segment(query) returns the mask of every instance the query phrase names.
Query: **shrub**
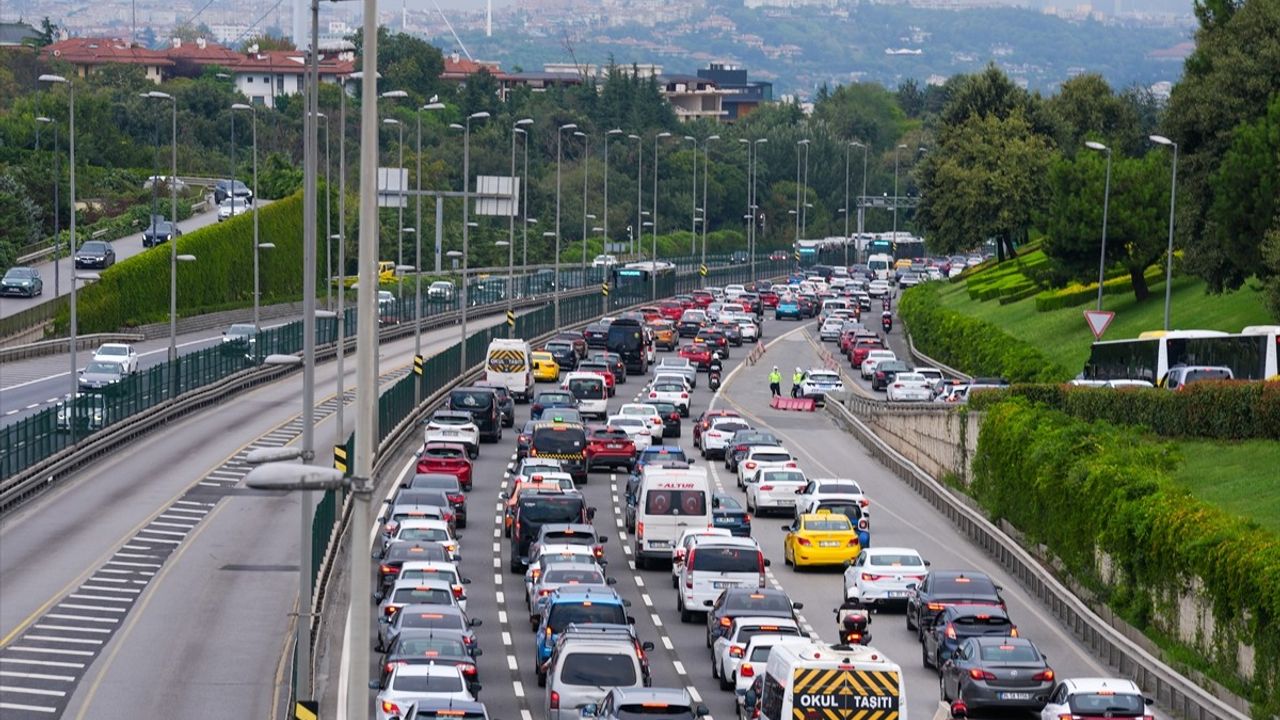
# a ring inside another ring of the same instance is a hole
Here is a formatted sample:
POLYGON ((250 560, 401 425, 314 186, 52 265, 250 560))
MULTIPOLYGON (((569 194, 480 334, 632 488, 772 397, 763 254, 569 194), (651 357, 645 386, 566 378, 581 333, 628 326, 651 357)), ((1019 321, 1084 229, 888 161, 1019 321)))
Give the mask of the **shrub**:
MULTIPOLYGON (((251 305, 253 282, 253 213, 246 214, 190 232, 177 239, 179 253, 195 255, 195 262, 179 263, 177 291, 179 315, 194 315, 209 309, 251 305)), ((122 261, 101 273, 101 280, 81 290, 78 297, 78 325, 80 332, 106 332, 162 320, 168 317, 170 247, 163 244, 122 261)), ((302 231, 301 194, 297 194, 259 210, 260 241, 274 243, 276 248, 260 251, 260 285, 263 304, 279 298, 295 298, 301 295, 302 231)), ((65 310, 56 321, 59 328, 66 328, 68 320, 65 310)), ((323 262, 317 264, 318 275, 323 273, 323 262)), ((319 278, 316 285, 323 291, 323 278, 319 278)))
MULTIPOLYGON (((1097 298, 1097 283, 1087 285, 1073 284, 1061 289, 1043 291, 1035 296, 1035 308, 1037 312, 1043 312, 1086 304, 1097 298)), ((1132 292, 1132 278, 1126 274, 1105 280, 1103 284, 1103 295, 1126 294, 1132 292)), ((1163 276, 1163 269, 1153 265, 1144 274, 1149 284, 1161 280, 1163 276)))
POLYGON ((914 342, 921 351, 941 362, 976 376, 1001 376, 1015 382, 1050 382, 1065 379, 1069 374, 1034 347, 1007 334, 993 324, 941 307, 938 297, 939 287, 927 282, 903 293, 899 306, 900 317, 910 330, 914 342))
POLYGON ((1136 435, 1132 428, 1082 420, 1016 398, 989 405, 979 438, 970 491, 993 517, 1007 520, 1025 534, 1029 542, 1046 544, 1077 580, 1092 588, 1120 614, 1143 629, 1177 639, 1181 597, 1195 584, 1212 611, 1213 642, 1198 634, 1192 651, 1197 665, 1233 687, 1241 687, 1254 703, 1254 716, 1272 716, 1280 706, 1280 537, 1197 499, 1171 479, 1181 460, 1171 444, 1136 435), (1252 646, 1255 660, 1252 679, 1237 667, 1240 644, 1252 646), (1099 570, 1098 551, 1108 555, 1114 575, 1105 577, 1099 570))
POLYGON ((1280 440, 1280 383, 1238 382, 1204 382, 1194 384, 1179 392, 1157 389, 1126 388, 1120 389, 1060 385, 1020 384, 1003 391, 977 394, 971 400, 971 408, 984 409, 1013 396, 1060 411, 1082 420, 1141 425, 1164 437, 1196 437, 1229 440, 1264 439, 1280 440))

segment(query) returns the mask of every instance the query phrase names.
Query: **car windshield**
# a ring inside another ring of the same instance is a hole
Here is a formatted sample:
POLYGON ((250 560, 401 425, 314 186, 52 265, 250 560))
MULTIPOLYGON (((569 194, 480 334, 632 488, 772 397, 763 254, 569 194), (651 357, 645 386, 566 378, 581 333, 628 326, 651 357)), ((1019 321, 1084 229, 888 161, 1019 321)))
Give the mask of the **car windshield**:
POLYGON ((779 483, 805 483, 805 478, 802 472, 797 471, 787 470, 785 471, 765 471, 763 479, 766 482, 779 483))
POLYGON ((690 516, 706 515, 706 493, 698 490, 652 490, 647 494, 645 512, 650 515, 665 516, 669 515, 690 516))
POLYGON ((763 663, 767 662, 771 651, 773 647, 772 645, 757 645, 753 647, 749 660, 750 662, 763 663))
POLYGON ((869 564, 877 566, 894 567, 923 567, 923 561, 919 556, 908 554, 872 554, 868 556, 868 560, 869 564))
POLYGON ((443 570, 432 568, 423 568, 419 569, 404 569, 398 577, 399 580, 415 580, 417 581, 438 579, 452 583, 456 583, 458 578, 455 571, 449 570, 443 570))
POLYGON ((734 510, 743 508, 742 504, 734 497, 727 495, 717 495, 716 499, 718 502, 718 508, 722 510, 734 510))
POLYGON ((684 385, 673 383, 662 383, 654 386, 654 393, 681 393, 685 391, 684 385))
POLYGON ((436 446, 428 448, 423 452, 423 457, 438 459, 458 459, 463 458, 464 452, 461 448, 436 446))
POLYGON ((981 660, 985 662, 1004 663, 1037 663, 1043 660, 1034 647, 1028 644, 1003 643, 998 645, 980 645, 981 660))
POLYGON ((401 588, 395 592, 392 602, 398 604, 441 604, 450 605, 454 602, 451 590, 447 588, 413 587, 411 588, 401 588))
POLYGON ((636 703, 620 705, 615 711, 616 720, 692 720, 694 716, 690 706, 658 702, 654 703, 636 703))
POLYGON ((976 596, 980 595, 995 596, 997 592, 993 582, 985 577, 964 576, 952 577, 940 577, 932 578, 930 584, 932 591, 936 594, 957 594, 965 596, 976 596))
POLYGON ((408 628, 431 628, 459 630, 464 628, 464 623, 461 615, 449 613, 431 612, 415 612, 413 613, 401 613, 401 627, 408 628))
POLYGON ((571 624, 612 624, 627 625, 627 620, 624 607, 617 602, 605 603, 587 600, 583 601, 562 602, 554 604, 550 610, 547 622, 553 633, 558 633, 571 624))
POLYGON ((1106 715, 1111 717, 1126 716, 1139 716, 1145 714, 1145 705, 1142 697, 1131 693, 1078 693, 1070 697, 1068 704, 1073 715, 1089 715, 1093 716, 1106 715))
POLYGON ((6 272, 4 276, 5 279, 26 279, 33 278, 37 275, 34 271, 28 268, 12 268, 6 272))
POLYGON ((400 655, 417 655, 426 657, 445 656, 460 656, 467 653, 466 647, 459 639, 440 637, 412 638, 402 638, 397 648, 400 655))
POLYGON ((858 486, 851 484, 844 484, 824 483, 817 486, 817 492, 828 494, 861 494, 861 490, 858 486))
POLYGON ((836 516, 826 515, 819 519, 809 519, 804 521, 804 530, 835 532, 848 531, 852 528, 847 517, 841 516, 836 516))
POLYGON ((227 330, 227 335, 231 337, 244 337, 253 335, 257 333, 257 327, 251 324, 234 324, 227 330))
POLYGON ((687 458, 682 449, 665 448, 654 450, 647 450, 642 452, 638 460, 638 464, 669 462, 686 462, 687 458))
POLYGON ((800 634, 797 628, 785 626, 767 625, 762 626, 756 625, 741 628, 738 633, 737 638, 737 644, 747 644, 754 636, 765 634, 774 634, 796 636, 800 634))
POLYGON ((455 390, 450 397, 451 406, 470 410, 475 409, 482 409, 490 407, 494 399, 494 393, 489 390, 479 391, 455 390))
POLYGON ((610 426, 625 428, 633 428, 648 429, 648 424, 643 419, 634 417, 616 417, 609 421, 610 426))
POLYGON ((782 592, 741 592, 728 595, 725 604, 725 609, 732 610, 745 610, 767 612, 783 612, 790 613, 792 608, 790 602, 782 592))
POLYGON ((604 577, 600 572, 592 567, 575 567, 573 568, 547 570, 543 577, 543 582, 565 584, 604 584, 604 577))
POLYGON ((760 571, 762 562, 759 551, 753 548, 737 547, 720 547, 704 545, 699 545, 694 552, 690 570, 714 572, 756 573, 760 571))
POLYGON ((530 522, 539 523, 573 522, 582 519, 583 503, 580 498, 572 497, 555 497, 541 496, 526 499, 521 502, 520 517, 530 522))
POLYGON ((427 692, 436 693, 460 693, 463 689, 463 683, 460 675, 409 675, 405 676, 398 676, 393 680, 392 687, 395 691, 419 693, 427 692))
POLYGON ((816 383, 833 384, 840 382, 839 377, 833 374, 817 373, 812 373, 808 376, 811 381, 816 383))
POLYGON ((575 399, 570 393, 542 393, 536 398, 536 402, 541 405, 562 404, 571 405, 575 399))
POLYGON ((598 378, 574 378, 568 382, 569 389, 576 398, 583 399, 603 399, 604 391, 603 381, 598 378))
POLYGON ((120 367, 118 364, 109 362, 91 362, 87 364, 85 371, 88 374, 94 374, 98 373, 105 374, 120 374, 120 367))
POLYGON ((625 653, 595 653, 577 652, 566 655, 560 670, 560 681, 567 685, 591 686, 599 688, 610 687, 631 687, 637 684, 636 667, 636 660, 633 655, 625 653))
POLYGON ((789 453, 783 452, 757 452, 752 454, 751 459, 760 462, 786 462, 792 459, 789 453))
POLYGON ((715 422, 711 427, 718 432, 732 434, 742 430, 749 429, 750 426, 744 422, 735 420, 729 421, 715 422))
POLYGON ((431 424, 457 426, 472 424, 472 419, 468 416, 437 414, 432 417, 431 424))
POLYGON ((565 425, 537 428, 533 434, 531 446, 539 454, 579 454, 583 452, 586 445, 585 432, 579 427, 565 425))
POLYGON ((404 528, 400 532, 396 539, 416 542, 421 541, 444 542, 450 539, 446 530, 442 528, 404 528))
POLYGON ((105 253, 108 249, 106 244, 104 242, 96 241, 90 241, 82 244, 81 247, 81 251, 87 253, 105 253))
POLYGON ((116 346, 104 345, 99 348, 96 354, 107 356, 127 356, 129 352, 128 348, 123 346, 116 346))

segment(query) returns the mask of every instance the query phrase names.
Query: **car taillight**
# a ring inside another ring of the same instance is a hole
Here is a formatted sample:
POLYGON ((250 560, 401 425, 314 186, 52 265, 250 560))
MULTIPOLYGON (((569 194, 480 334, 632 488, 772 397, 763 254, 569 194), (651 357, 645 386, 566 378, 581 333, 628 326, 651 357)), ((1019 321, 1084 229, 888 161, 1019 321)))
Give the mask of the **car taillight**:
POLYGON ((719 622, 720 627, 725 628, 730 628, 732 624, 732 619, 727 617, 722 617, 719 622))
POLYGON ((869 506, 870 502, 869 500, 864 498, 864 499, 859 500, 859 506, 864 508, 869 506))
POLYGON ((637 534, 637 540, 643 540, 644 534, 644 522, 636 522, 637 534))
POLYGON ((407 665, 407 663, 403 661, 398 661, 394 662, 389 662, 384 665, 384 671, 387 673, 392 673, 395 667, 407 665))
POLYGON ((763 485, 758 488, 759 491, 766 492, 771 491, 775 488, 771 485, 763 485))
POLYGON ((477 669, 475 665, 467 663, 463 663, 458 666, 463 675, 470 676, 477 676, 477 669))
POLYGON ((927 604, 927 609, 934 612, 940 612, 946 608, 945 604, 931 602, 927 604))
MULTIPOLYGON (((549 588, 546 588, 539 590, 539 596, 542 597, 548 596, 554 592, 554 590, 549 588)), ((547 629, 550 631, 550 628, 547 629)))
POLYGON ((560 694, 556 691, 551 691, 549 695, 549 709, 558 710, 560 706, 560 694))
POLYGON ((746 469, 753 469, 758 466, 757 465, 754 461, 750 461, 745 464, 746 469))
POLYGON ((684 399, 688 399, 689 396, 688 396, 687 392, 682 392, 681 394, 681 398, 684 399))
POLYGON ((884 578, 884 576, 876 574, 866 573, 865 572, 861 574, 861 580, 869 582, 875 582, 880 580, 884 578))
POLYGON ((947 638, 953 640, 958 639, 953 625, 954 624, 948 623, 946 627, 945 634, 947 638))
POLYGON ((794 462, 788 462, 785 467, 792 468, 796 468, 797 466, 798 465, 794 462))
POLYGON ((729 648, 729 653, 731 657, 739 658, 743 657, 745 648, 741 646, 737 645, 731 645, 729 648))
POLYGON ((593 550, 594 555, 598 558, 602 558, 604 554, 603 545, 596 545, 593 550))
POLYGON ((901 383, 894 383, 893 387, 896 388, 900 389, 903 387, 901 383))
POLYGON ((751 663, 742 663, 739 667, 738 673, 740 677, 754 677, 754 669, 751 663))
POLYGON ((400 715, 400 709, 397 704, 390 701, 384 701, 381 703, 382 711, 388 715, 400 715))
POLYGON ((380 572, 385 575, 386 574, 397 574, 399 569, 394 566, 385 564, 381 564, 380 567, 380 572))
POLYGON ((676 550, 672 561, 678 563, 682 562, 686 551, 682 548, 676 550))
POLYGON ((540 568, 534 568, 531 572, 532 581, 536 582, 540 576, 541 572, 540 568))
POLYGON ((464 502, 465 498, 462 494, 452 494, 448 496, 449 502, 456 504, 460 504, 464 502))
POLYGON ((1011 628, 1010 632, 1010 636, 1013 637, 1018 637, 1020 636, 1018 630, 1016 626, 1015 626, 1011 628))
POLYGON ((801 537, 797 539, 797 544, 804 546, 811 546, 811 541, 806 538, 801 537))
POLYGON ((655 392, 651 392, 649 395, 650 399, 654 399, 657 398, 657 394, 655 392))
POLYGON ((384 610, 385 614, 389 617, 394 615, 398 611, 399 607, 394 605, 387 605, 384 610))
POLYGON ((1052 669, 1046 669, 1034 675, 1032 679, 1037 681, 1046 682, 1050 682, 1054 680, 1055 674, 1052 669))

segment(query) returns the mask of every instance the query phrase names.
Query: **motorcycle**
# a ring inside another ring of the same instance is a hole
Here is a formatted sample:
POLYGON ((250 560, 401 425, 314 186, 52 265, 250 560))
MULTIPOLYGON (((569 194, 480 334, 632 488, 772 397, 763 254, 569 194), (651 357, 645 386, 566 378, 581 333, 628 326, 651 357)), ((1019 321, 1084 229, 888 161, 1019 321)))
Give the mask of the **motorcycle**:
POLYGON ((882 322, 881 320, 882 327, 885 333, 889 333, 892 329, 893 321, 891 313, 887 311, 882 314, 882 322))
POLYGON ((708 382, 708 386, 713 393, 721 386, 721 374, 718 370, 714 370, 709 373, 708 382))
POLYGON ((867 631, 871 621, 870 612, 855 599, 849 599, 835 611, 841 644, 848 645, 864 645, 869 644, 872 635, 867 631))

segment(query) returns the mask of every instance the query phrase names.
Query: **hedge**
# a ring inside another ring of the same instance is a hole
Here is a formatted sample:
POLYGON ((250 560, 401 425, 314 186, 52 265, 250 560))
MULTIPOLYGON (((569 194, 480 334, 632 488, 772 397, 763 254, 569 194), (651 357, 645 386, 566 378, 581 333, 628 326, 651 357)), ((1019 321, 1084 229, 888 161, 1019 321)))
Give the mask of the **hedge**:
POLYGON ((1051 382, 1066 379, 1070 374, 1033 346, 1009 335, 995 325, 942 307, 939 301, 937 284, 924 283, 903 293, 898 308, 899 315, 909 330, 917 349, 939 361, 974 376, 1001 376, 1013 382, 1051 382))
POLYGON ((1060 412, 1015 399, 990 405, 980 431, 970 492, 994 518, 1006 520, 1027 535, 1028 542, 1045 544, 1079 582, 1093 589, 1120 615, 1147 633, 1168 638, 1191 653, 1194 665, 1250 698, 1255 717, 1274 716, 1280 709, 1280 537, 1198 499, 1171 479, 1181 460, 1172 444, 1135 435, 1134 429, 1073 418, 1060 412), (1188 647, 1178 636, 1182 599, 1194 587, 1213 615, 1200 621, 1215 632, 1211 642, 1201 630, 1188 647), (1255 661, 1251 679, 1239 665, 1239 646, 1251 645, 1255 661))
POLYGON ((1033 284, 1028 284, 1016 290, 1006 291, 999 296, 998 301, 999 305, 1005 305, 1020 301, 1036 295, 1041 292, 1041 286, 1033 284))
POLYGON ((999 402, 1009 396, 1020 397, 1086 421, 1103 421, 1144 426, 1159 435, 1167 437, 1195 437, 1229 440, 1264 439, 1280 440, 1280 382, 1203 382, 1190 385, 1179 393, 1161 389, 1123 388, 1119 389, 1043 384, 1015 385, 1007 390, 978 393, 971 401, 971 407, 981 409, 999 402))
MULTIPOLYGON (((1083 305, 1097 298, 1097 283, 1087 285, 1073 284, 1061 289, 1043 291, 1035 296, 1035 308, 1037 312, 1045 312, 1067 307, 1083 305)), ((1103 295, 1126 294, 1132 292, 1133 288, 1131 275, 1126 274, 1103 281, 1103 295)), ((1163 269, 1158 266, 1154 266, 1143 273, 1149 284, 1163 280, 1163 269)))
MULTIPOLYGON (((178 253, 195 255, 196 261, 178 263, 177 294, 179 316, 190 316, 212 309, 252 305, 253 275, 253 217, 252 212, 187 233, 178 239, 178 253)), ((101 273, 101 279, 81 289, 78 296, 78 328, 81 333, 104 332, 160 321, 168 317, 170 285, 169 278, 170 246, 162 244, 120 262, 101 273)), ((259 212, 259 241, 275 243, 275 248, 260 251, 261 304, 300 297, 302 289, 302 201, 300 193, 262 208, 259 212)), ((66 310, 55 320, 59 330, 67 327, 69 321, 66 310)), ((318 276, 323 274, 323 249, 317 264, 318 276)), ((323 277, 318 277, 317 286, 323 291, 323 277)))

